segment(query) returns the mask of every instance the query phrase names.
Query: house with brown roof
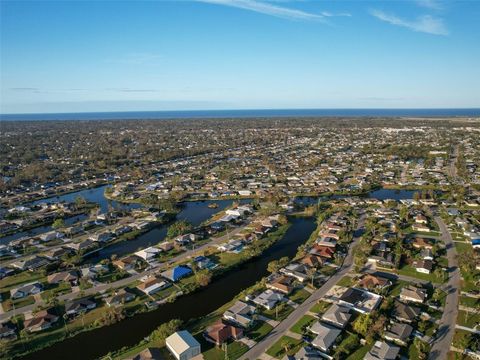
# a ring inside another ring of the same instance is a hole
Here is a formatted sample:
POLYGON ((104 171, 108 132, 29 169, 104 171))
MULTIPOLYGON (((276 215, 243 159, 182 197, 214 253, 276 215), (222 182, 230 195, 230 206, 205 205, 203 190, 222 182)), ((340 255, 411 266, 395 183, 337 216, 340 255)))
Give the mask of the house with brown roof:
POLYGON ((359 287, 366 289, 383 289, 392 285, 392 282, 388 279, 370 274, 365 274, 361 279, 358 284, 359 287))
POLYGON ((127 256, 123 258, 113 261, 113 265, 122 270, 127 271, 135 268, 136 264, 140 261, 138 257, 134 256, 130 255, 132 256, 127 256))
POLYGON ((207 328, 204 333, 204 338, 208 341, 214 343, 219 346, 228 340, 231 339, 237 340, 243 337, 243 329, 224 323, 220 320, 207 328))
POLYGON ((73 286, 77 285, 79 277, 79 276, 78 272, 74 270, 69 270, 71 271, 65 271, 52 274, 47 277, 47 282, 50 284, 57 284, 61 282, 68 282, 73 286))
POLYGON ((36 332, 41 331, 47 329, 51 327, 59 320, 59 316, 55 315, 50 309, 48 310, 43 310, 37 313, 30 319, 24 321, 24 327, 27 331, 32 332, 36 332))
POLYGON ((302 264, 307 266, 311 268, 316 268, 321 266, 322 264, 323 266, 323 261, 319 256, 315 256, 311 254, 309 254, 300 260, 300 261, 302 264))
POLYGON ((287 276, 282 275, 277 277, 273 280, 270 282, 266 283, 267 288, 281 292, 288 295, 294 288, 294 278, 287 276))
POLYGON ((421 237, 417 237, 413 239, 412 244, 413 247, 419 249, 431 249, 433 248, 433 244, 432 240, 425 238, 421 237))
POLYGON ((325 259, 332 259, 334 256, 335 251, 333 248, 325 246, 319 245, 315 245, 310 249, 310 254, 313 255, 318 256, 325 259))

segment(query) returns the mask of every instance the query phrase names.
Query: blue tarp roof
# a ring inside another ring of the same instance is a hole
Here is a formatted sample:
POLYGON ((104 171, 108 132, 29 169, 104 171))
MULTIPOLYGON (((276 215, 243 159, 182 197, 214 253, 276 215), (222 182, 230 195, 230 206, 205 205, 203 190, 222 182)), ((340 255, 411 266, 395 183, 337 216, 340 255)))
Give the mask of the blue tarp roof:
POLYGON ((172 274, 172 280, 176 281, 185 276, 191 273, 192 271, 189 267, 183 266, 178 266, 174 268, 172 274))

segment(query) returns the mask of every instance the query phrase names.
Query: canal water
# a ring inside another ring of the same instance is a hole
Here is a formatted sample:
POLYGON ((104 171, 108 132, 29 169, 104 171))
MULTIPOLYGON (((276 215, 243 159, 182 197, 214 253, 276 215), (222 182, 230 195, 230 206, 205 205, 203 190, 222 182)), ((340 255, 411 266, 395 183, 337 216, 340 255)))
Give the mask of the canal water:
POLYGON ((260 256, 227 273, 216 279, 204 289, 179 298, 173 303, 168 303, 151 312, 140 314, 113 325, 82 333, 27 356, 24 358, 30 360, 43 360, 60 359, 79 360, 94 359, 125 346, 131 346, 139 342, 161 324, 177 318, 185 321, 205 316, 231 300, 244 289, 254 284, 263 277, 267 275, 267 266, 270 261, 286 256, 292 257, 296 253, 298 246, 305 242, 316 227, 315 220, 311 218, 291 218, 292 223, 283 238, 278 241, 260 256))
MULTIPOLYGON (((126 241, 122 241, 111 245, 89 256, 86 262, 97 262, 103 259, 109 258, 113 255, 120 257, 162 242, 166 236, 169 224, 165 224, 160 226, 155 227, 134 239, 126 241)), ((194 226, 197 226, 207 220, 213 215, 223 210, 232 204, 232 200, 207 200, 203 201, 189 201, 181 204, 181 211, 176 215, 176 220, 186 220, 194 226), (215 208, 207 207, 212 203, 219 205, 215 208)), ((249 199, 241 199, 239 203, 246 203, 250 201, 249 199)))

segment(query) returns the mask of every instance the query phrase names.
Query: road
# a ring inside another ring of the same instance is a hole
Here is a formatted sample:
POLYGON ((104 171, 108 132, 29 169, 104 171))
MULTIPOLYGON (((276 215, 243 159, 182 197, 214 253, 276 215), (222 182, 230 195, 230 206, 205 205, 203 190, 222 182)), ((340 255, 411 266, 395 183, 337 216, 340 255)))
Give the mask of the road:
MULTIPOLYGON (((276 327, 263 339, 242 356, 240 359, 259 359, 264 352, 268 349, 284 335, 289 329, 293 325, 310 310, 311 307, 320 299, 344 276, 353 268, 353 251, 355 247, 360 239, 360 236, 356 236, 351 244, 347 255, 340 269, 321 287, 317 290, 305 301, 301 304, 284 320, 276 327)), ((360 230, 363 226, 365 221, 365 215, 362 215, 359 219, 356 230, 360 230)))
POLYGON ((448 168, 448 172, 453 181, 456 182, 459 180, 457 174, 457 169, 456 164, 459 152, 459 145, 455 145, 453 153, 450 159, 449 167, 448 168))
POLYGON ((449 271, 449 276, 446 288, 447 294, 446 300, 439 328, 435 337, 429 358, 431 360, 446 359, 453 339, 457 317, 459 300, 458 298, 460 286, 460 272, 458 267, 457 254, 453 240, 445 224, 441 218, 437 216, 435 220, 439 227, 441 232, 441 238, 444 242, 446 246, 449 271))
MULTIPOLYGON (((186 259, 204 250, 209 247, 223 242, 227 240, 232 236, 238 233, 247 227, 250 223, 248 220, 245 225, 234 229, 227 234, 214 238, 209 242, 194 249, 188 250, 171 259, 167 262, 162 263, 151 269, 108 284, 101 284, 85 290, 83 291, 83 295, 86 296, 97 294, 112 289, 124 287, 141 278, 148 275, 151 275, 166 269, 169 264, 175 263, 186 259)), ((31 311, 40 305, 44 305, 44 301, 38 301, 35 303, 18 309, 0 313, 0 322, 10 318, 15 315, 31 311)), ((56 298, 60 301, 68 301, 77 298, 81 291, 77 291, 62 295, 61 295, 56 298)))

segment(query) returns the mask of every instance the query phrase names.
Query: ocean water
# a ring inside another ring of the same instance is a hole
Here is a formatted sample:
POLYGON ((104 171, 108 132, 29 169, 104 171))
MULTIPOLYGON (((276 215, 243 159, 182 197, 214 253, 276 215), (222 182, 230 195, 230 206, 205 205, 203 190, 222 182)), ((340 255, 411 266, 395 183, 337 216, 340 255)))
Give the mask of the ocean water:
POLYGON ((463 108, 461 109, 263 109, 241 110, 202 110, 180 111, 143 111, 121 112, 100 112, 66 113, 30 114, 0 114, 0 120, 6 121, 53 120, 122 120, 145 119, 172 119, 195 118, 242 118, 265 117, 286 117, 339 116, 366 117, 383 117, 387 116, 410 117, 438 117, 442 116, 475 117, 480 117, 480 108, 463 108))

